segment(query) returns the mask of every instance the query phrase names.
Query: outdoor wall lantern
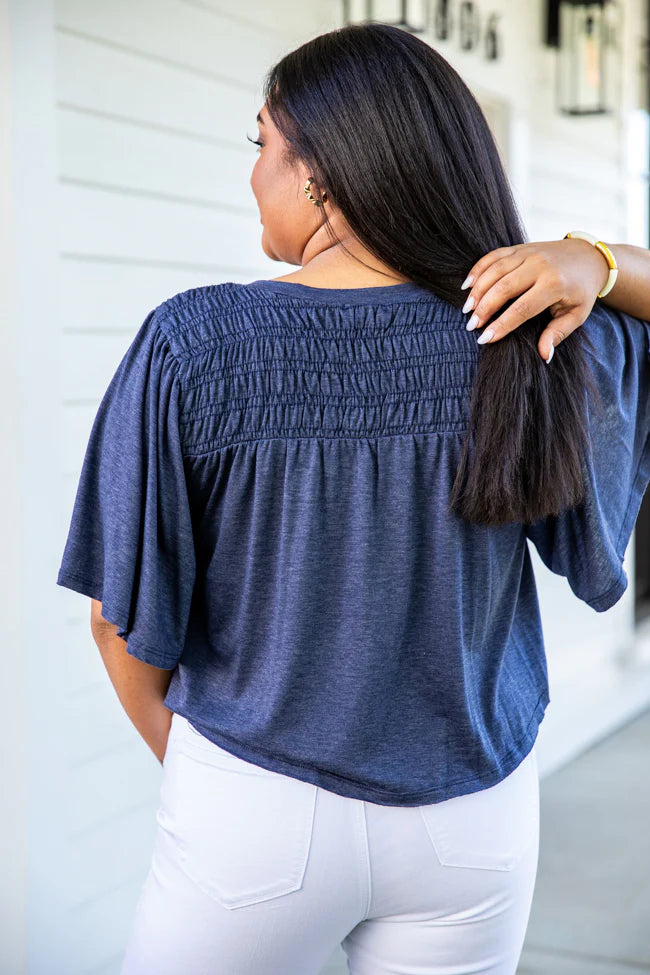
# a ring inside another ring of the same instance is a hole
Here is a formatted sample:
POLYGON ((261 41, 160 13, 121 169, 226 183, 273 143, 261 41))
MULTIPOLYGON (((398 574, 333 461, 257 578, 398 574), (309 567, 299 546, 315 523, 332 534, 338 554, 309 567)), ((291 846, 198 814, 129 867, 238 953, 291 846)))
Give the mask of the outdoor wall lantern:
POLYGON ((591 0, 585 3, 578 0, 547 0, 546 44, 557 49, 555 94, 557 111, 574 116, 612 113, 616 109, 619 63, 620 65, 618 30, 619 4, 614 0, 591 0))

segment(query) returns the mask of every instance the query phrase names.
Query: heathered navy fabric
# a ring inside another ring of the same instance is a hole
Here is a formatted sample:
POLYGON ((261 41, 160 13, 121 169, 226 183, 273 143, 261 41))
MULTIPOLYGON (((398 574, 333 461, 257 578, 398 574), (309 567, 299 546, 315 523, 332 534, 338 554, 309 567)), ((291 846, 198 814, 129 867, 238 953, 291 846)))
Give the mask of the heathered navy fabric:
POLYGON ((481 350, 465 326, 467 315, 415 283, 335 290, 264 280, 196 288, 171 297, 148 314, 120 363, 98 409, 88 443, 57 583, 102 601, 103 613, 127 642, 127 653, 173 673, 165 702, 217 745, 246 760, 345 796, 387 805, 416 806, 487 788, 507 776, 531 750, 550 697, 542 629, 528 538, 550 569, 566 577, 575 595, 599 612, 615 604, 628 584, 621 564, 650 475, 650 324, 597 303, 585 325, 597 351, 595 372, 606 409, 590 415, 591 446, 585 503, 555 519, 490 528, 467 523, 448 512, 448 500, 468 422, 470 387, 481 350))

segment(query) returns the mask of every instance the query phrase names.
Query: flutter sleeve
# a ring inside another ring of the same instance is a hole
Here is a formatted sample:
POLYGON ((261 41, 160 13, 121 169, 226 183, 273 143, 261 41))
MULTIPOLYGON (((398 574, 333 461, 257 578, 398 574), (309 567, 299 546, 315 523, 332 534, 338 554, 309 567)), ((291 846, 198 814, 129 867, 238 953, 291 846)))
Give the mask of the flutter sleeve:
POLYGON ((160 326, 160 307, 149 313, 123 357, 103 397, 94 420, 81 471, 70 525, 56 584, 101 601, 103 618, 118 626, 117 634, 127 642, 127 653, 160 669, 174 669, 183 652, 195 576, 195 555, 191 514, 181 446, 179 418, 181 399, 179 365, 160 326))
POLYGON ((622 563, 650 478, 650 323, 597 303, 583 326, 594 349, 587 356, 603 404, 590 403, 588 410, 591 453, 585 460, 585 497, 582 503, 556 517, 543 519, 526 526, 527 537, 532 541, 545 565, 555 573, 565 576, 574 594, 598 612, 606 611, 619 600, 629 585, 622 563))

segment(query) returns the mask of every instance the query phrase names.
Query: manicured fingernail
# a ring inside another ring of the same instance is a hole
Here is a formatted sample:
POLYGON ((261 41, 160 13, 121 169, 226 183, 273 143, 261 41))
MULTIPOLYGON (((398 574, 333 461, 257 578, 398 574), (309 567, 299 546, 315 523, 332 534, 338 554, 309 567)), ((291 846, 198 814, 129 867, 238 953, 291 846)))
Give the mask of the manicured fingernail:
POLYGON ((462 313, 466 313, 473 309, 475 305, 475 300, 474 296, 469 296, 464 305, 462 309, 462 313))
POLYGON ((546 361, 546 364, 550 363, 554 353, 554 345, 555 344, 551 343, 551 349, 548 358, 544 361, 546 361))
POLYGON ((494 336, 494 332, 492 329, 488 329, 484 332, 483 332, 477 340, 477 344, 483 344, 491 340, 494 336))
POLYGON ((473 275, 469 275, 466 279, 461 285, 461 290, 465 290, 466 288, 471 286, 474 280, 474 276, 473 275))
POLYGON ((474 330, 477 326, 479 320, 477 315, 475 313, 469 320, 466 325, 466 329, 469 331, 474 330))

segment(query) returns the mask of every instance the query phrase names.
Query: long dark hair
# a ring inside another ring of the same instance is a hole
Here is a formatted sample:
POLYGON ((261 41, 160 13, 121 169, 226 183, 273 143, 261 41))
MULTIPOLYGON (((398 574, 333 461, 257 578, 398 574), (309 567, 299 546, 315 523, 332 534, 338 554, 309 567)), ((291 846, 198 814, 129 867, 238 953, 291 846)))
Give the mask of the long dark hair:
MULTIPOLYGON (((489 250, 527 241, 492 132, 476 99, 456 71, 434 48, 399 27, 378 23, 348 25, 316 37, 284 56, 266 75, 263 91, 267 110, 286 143, 287 163, 303 159, 314 178, 312 194, 326 190, 361 243, 384 264, 460 308, 466 299, 459 287, 471 266, 489 250)), ((587 437, 585 389, 596 393, 583 351, 588 339, 581 327, 561 342, 548 366, 537 352, 537 341, 552 317, 548 308, 496 342, 482 347, 471 393, 470 423, 450 498, 450 510, 466 520, 488 525, 534 521, 578 504, 584 497, 582 457, 587 437)), ((325 215, 330 234, 337 239, 325 215)))

